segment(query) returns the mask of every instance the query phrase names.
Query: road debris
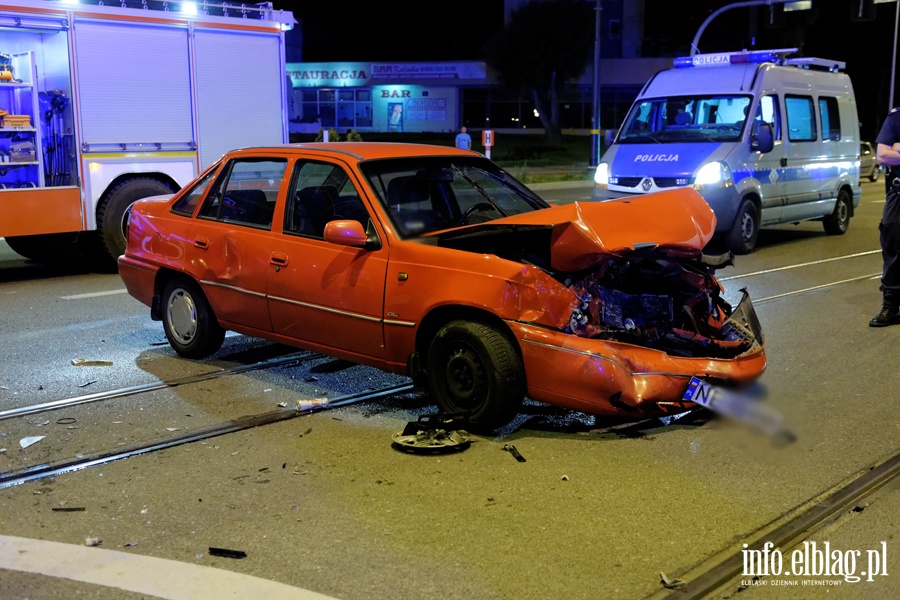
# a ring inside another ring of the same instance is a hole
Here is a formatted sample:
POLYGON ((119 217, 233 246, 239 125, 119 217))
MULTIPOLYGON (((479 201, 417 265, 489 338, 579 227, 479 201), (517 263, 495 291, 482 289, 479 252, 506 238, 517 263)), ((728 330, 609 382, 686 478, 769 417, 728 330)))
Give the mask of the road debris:
POLYGON ((71 364, 74 366, 113 366, 113 362, 108 360, 94 360, 79 358, 75 359, 72 359, 71 364))
POLYGON ((297 409, 298 412, 306 412, 321 408, 327 408, 329 404, 328 398, 323 397, 319 398, 306 400, 301 400, 298 402, 297 409))
POLYGON ((223 548, 209 547, 209 553, 211 556, 215 556, 236 559, 241 559, 246 557, 247 555, 245 551, 227 549, 223 548))
POLYGON ((466 450, 470 444, 469 434, 463 427, 468 427, 468 415, 464 413, 438 413, 419 416, 418 420, 409 422, 403 430, 395 433, 392 437, 393 441, 392 445, 395 449, 406 452, 425 454, 438 454, 466 450))
POLYGON ((77 420, 74 418, 68 417, 65 417, 57 419, 56 423, 61 425, 65 425, 74 424, 77 420))
POLYGON ((669 589, 677 589, 686 586, 687 582, 677 578, 673 579, 669 579, 663 572, 659 572, 660 580, 663 586, 669 589))
POLYGON ((21 439, 19 443, 22 449, 24 449, 39 442, 47 436, 30 436, 21 439))
POLYGON ((79 384, 78 388, 83 388, 91 385, 97 382, 98 380, 94 379, 96 380, 91 380, 81 384, 79 384))
POLYGON ((93 547, 99 546, 102 542, 103 541, 99 538, 95 537, 90 537, 85 539, 84 545, 86 546, 93 547))
POLYGON ((50 509, 53 512, 84 512, 86 509, 86 507, 54 507, 50 509))
POLYGON ((503 450, 508 452, 519 462, 526 462, 526 459, 519 452, 514 445, 504 444, 503 450))

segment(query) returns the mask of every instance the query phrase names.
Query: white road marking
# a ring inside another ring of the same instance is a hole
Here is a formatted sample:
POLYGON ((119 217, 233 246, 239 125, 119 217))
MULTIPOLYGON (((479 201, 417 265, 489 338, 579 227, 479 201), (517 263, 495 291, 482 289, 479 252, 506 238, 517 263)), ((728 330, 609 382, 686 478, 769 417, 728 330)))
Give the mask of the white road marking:
POLYGON ((127 293, 127 290, 123 288, 123 289, 112 290, 101 292, 88 293, 65 296, 60 297, 61 299, 70 300, 77 300, 98 297, 127 293))
POLYGON ((335 600, 329 596, 257 577, 205 566, 99 548, 9 536, 0 536, 0 568, 39 574, 89 583, 149 595, 167 600, 220 600, 224 598, 264 598, 274 600, 335 600))
POLYGON ((754 304, 759 304, 773 300, 786 297, 836 286, 848 283, 856 282, 869 279, 879 279, 882 275, 880 274, 873 274, 829 283, 788 292, 754 300, 754 304))
POLYGON ((880 254, 882 250, 878 249, 824 259, 790 265, 727 277, 718 279, 721 281, 726 281, 745 278, 803 267, 811 266, 847 259, 860 257, 875 254, 880 254))

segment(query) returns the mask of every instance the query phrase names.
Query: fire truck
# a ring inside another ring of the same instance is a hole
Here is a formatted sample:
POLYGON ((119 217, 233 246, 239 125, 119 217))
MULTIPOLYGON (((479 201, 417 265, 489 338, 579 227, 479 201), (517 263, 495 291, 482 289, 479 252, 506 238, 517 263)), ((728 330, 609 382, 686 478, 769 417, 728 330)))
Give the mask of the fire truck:
POLYGON ((140 198, 176 192, 226 151, 239 147, 287 143, 288 123, 284 33, 296 23, 292 13, 274 9, 271 3, 249 4, 116 0, 108 3, 85 0, 0 0, 0 236, 18 253, 29 258, 52 261, 79 255, 95 266, 112 266, 125 245, 124 230, 130 205, 140 198))

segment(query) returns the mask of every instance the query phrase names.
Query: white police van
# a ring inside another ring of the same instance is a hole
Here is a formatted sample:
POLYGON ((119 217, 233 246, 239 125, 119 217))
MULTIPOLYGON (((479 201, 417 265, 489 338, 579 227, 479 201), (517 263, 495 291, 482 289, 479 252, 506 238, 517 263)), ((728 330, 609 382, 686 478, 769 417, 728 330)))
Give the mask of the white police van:
POLYGON ((786 58, 797 49, 697 55, 675 59, 673 68, 661 71, 646 83, 596 170, 593 200, 609 200, 692 185, 707 200, 717 216, 717 234, 738 254, 750 253, 755 247, 760 226, 820 219, 828 234, 844 234, 862 194, 859 179, 859 126, 853 87, 842 62, 811 58, 786 58))

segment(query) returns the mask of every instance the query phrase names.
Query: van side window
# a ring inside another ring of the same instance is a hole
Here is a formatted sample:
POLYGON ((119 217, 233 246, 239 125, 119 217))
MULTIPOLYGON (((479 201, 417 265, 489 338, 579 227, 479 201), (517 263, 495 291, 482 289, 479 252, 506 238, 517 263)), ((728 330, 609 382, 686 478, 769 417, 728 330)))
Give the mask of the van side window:
POLYGON ((837 98, 833 97, 819 97, 819 109, 821 121, 821 126, 824 140, 839 141, 841 138, 840 118, 837 98))
POLYGON ((774 140, 781 140, 781 122, 778 98, 776 95, 763 95, 760 99, 754 121, 752 133, 756 134, 760 122, 768 123, 773 126, 774 140))
POLYGON ((815 141, 817 137, 814 106, 812 97, 806 96, 786 96, 785 99, 788 133, 788 139, 791 141, 815 141))

